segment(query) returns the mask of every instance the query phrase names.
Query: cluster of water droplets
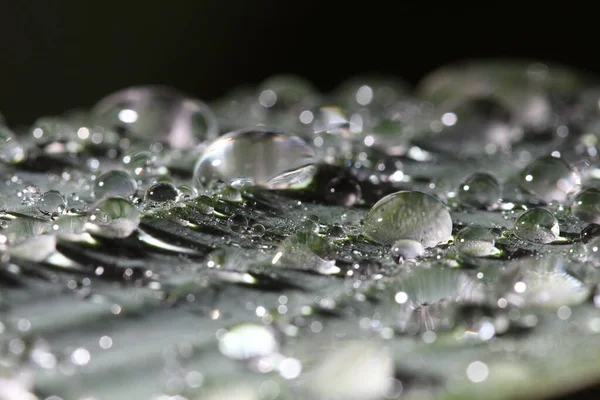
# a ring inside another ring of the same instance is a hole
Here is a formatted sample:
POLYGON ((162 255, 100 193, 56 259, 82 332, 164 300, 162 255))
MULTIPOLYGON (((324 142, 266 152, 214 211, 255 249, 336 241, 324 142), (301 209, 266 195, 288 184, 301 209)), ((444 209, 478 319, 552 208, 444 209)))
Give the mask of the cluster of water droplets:
MULTIPOLYGON (((182 304, 218 326, 216 347, 222 355, 256 374, 277 374, 263 390, 267 397, 284 389, 284 382, 297 379, 304 397, 398 398, 405 384, 393 371, 400 364, 375 341, 400 340, 430 344, 461 346, 537 328, 545 317, 566 321, 580 308, 600 309, 600 300, 587 301, 600 285, 600 193, 597 145, 600 132, 597 81, 573 70, 537 63, 475 63, 441 68, 424 78, 414 91, 398 77, 356 76, 326 95, 302 78, 289 75, 274 76, 255 86, 238 89, 209 104, 162 85, 128 88, 103 98, 92 108, 39 119, 22 130, 0 125, 0 167, 4 173, 0 195, 0 243, 2 274, 20 284, 23 277, 37 276, 56 284, 62 281, 83 300, 104 303, 109 296, 94 295, 101 282, 117 280, 165 305, 182 304), (359 344, 345 344, 340 352, 304 353, 301 347, 341 333, 359 344), (368 366, 372 386, 355 383, 364 371, 349 361, 359 348, 364 349, 361 362, 368 366), (328 377, 343 377, 345 384, 335 389, 326 383, 328 377), (237 296, 249 296, 234 307, 228 302, 237 296), (61 274, 79 274, 86 278, 63 278, 61 274)), ((487 380, 489 370, 484 361, 470 359, 463 378, 476 383, 487 380)), ((88 350, 74 349, 69 363, 79 366, 90 363, 88 350)), ((110 314, 117 315, 127 301, 109 303, 110 314)), ((171 394, 180 395, 200 380, 193 380, 171 394)))

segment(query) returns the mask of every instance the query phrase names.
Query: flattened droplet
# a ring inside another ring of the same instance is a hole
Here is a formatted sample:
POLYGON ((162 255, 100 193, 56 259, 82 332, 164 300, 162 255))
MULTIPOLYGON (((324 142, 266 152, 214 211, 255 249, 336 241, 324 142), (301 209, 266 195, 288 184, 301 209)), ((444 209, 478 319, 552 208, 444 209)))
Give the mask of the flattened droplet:
POLYGON ((483 227, 473 226, 471 227, 466 227, 457 234, 455 243, 458 250, 461 254, 473 257, 486 257, 496 253, 499 251, 494 247, 495 241, 494 236, 490 230, 483 227))
POLYGON ((390 245, 398 240, 407 239, 419 241, 427 249, 450 239, 452 230, 452 221, 449 213, 444 204, 432 196, 421 192, 411 191, 401 191, 386 196, 375 204, 364 219, 365 228, 364 233, 370 239, 390 245))
POLYGON ((547 244, 552 242, 559 237, 560 231, 558 222, 554 215, 548 210, 541 208, 533 208, 526 211, 516 219, 514 229, 516 237, 517 236, 521 239, 536 243, 547 244))
POLYGON ((583 221, 590 223, 599 224, 600 222, 600 190, 596 188, 585 188, 578 193, 575 197, 571 208, 572 214, 583 221))

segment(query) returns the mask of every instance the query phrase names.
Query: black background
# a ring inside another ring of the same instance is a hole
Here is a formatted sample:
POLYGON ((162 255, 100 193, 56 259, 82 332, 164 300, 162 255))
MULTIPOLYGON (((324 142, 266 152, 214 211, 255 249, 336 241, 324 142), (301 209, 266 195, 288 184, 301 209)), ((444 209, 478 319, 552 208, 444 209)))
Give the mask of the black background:
MULTIPOLYGON (((78 1, 0 0, 0 110, 12 125, 31 123, 37 116, 57 114, 72 108, 89 106, 106 94, 127 86, 154 83, 171 84, 204 100, 210 100, 243 83, 256 83, 275 73, 295 73, 306 77, 323 90, 329 90, 345 79, 361 72, 379 72, 397 75, 414 84, 426 73, 449 62, 470 58, 511 57, 560 62, 595 73, 600 72, 600 37, 593 9, 577 4, 545 2, 526 10, 524 4, 488 4, 484 2, 468 5, 452 2, 442 4, 368 1, 336 3, 321 0, 287 1, 283 0, 157 1, 78 1)), ((579 395, 597 395, 599 390, 592 390, 579 395)))
POLYGON ((154 83, 171 84, 204 100, 210 100, 241 83, 256 83, 274 73, 291 72, 305 76, 323 90, 329 90, 346 78, 361 72, 379 72, 395 74, 414 83, 427 72, 445 63, 466 58, 519 57, 562 62, 592 71, 600 71, 600 61, 596 55, 596 23, 582 21, 582 12, 573 11, 574 7, 546 5, 524 11, 523 6, 479 4, 472 5, 390 2, 351 2, 337 3, 313 0, 299 2, 267 0, 230 1, 68 1, 0 0, 0 110, 12 124, 31 123, 37 116, 56 114, 75 107, 86 107, 112 91, 131 85, 154 83))

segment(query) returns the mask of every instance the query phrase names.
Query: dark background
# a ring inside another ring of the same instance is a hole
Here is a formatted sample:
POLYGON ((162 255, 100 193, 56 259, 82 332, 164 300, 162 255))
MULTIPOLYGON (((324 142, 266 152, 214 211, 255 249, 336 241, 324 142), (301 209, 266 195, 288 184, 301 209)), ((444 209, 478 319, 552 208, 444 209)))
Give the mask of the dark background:
POLYGON ((600 60, 596 57, 595 24, 582 21, 581 12, 574 12, 572 7, 550 5, 525 11, 522 6, 492 5, 470 5, 391 2, 387 4, 370 1, 337 3, 315 0, 306 0, 301 2, 268 0, 228 1, 70 1, 0 0, 0 110, 12 124, 31 123, 37 116, 56 114, 75 107, 87 107, 108 93, 130 85, 160 83, 173 85, 207 101, 242 83, 256 83, 274 73, 291 72, 305 76, 323 90, 330 89, 346 78, 361 72, 382 72, 398 75, 414 83, 427 72, 448 62, 473 57, 521 57, 562 62, 593 71, 600 71, 600 60))

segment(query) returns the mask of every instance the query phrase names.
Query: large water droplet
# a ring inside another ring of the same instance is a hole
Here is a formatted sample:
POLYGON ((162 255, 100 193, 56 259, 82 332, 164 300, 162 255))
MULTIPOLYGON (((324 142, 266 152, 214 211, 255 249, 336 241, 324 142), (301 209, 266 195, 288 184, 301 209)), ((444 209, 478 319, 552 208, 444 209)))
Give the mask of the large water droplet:
POLYGON ((521 214, 515 221, 514 230, 516 236, 520 238, 531 242, 544 244, 551 243, 559 237, 560 231, 558 222, 554 215, 548 210, 541 208, 533 208, 521 214))
POLYGON ((59 191, 51 190, 44 193, 41 197, 37 204, 38 210, 44 214, 54 216, 61 214, 64 212, 67 206, 67 201, 63 195, 59 191))
POLYGON ((573 215, 585 222, 598 224, 600 221, 600 190, 596 188, 585 188, 578 193, 575 197, 571 209, 573 215))
POLYGON ((494 234, 488 229, 483 227, 474 226, 470 227, 466 227, 457 234, 455 244, 456 242, 456 247, 461 254, 473 257, 484 257, 499 253, 498 250, 494 247, 495 241, 494 234))
POLYGON ((100 175, 96 180, 94 188, 94 194, 97 199, 119 196, 126 198, 133 196, 137 190, 137 182, 126 171, 114 170, 100 175))
POLYGON ((129 201, 119 197, 109 197, 101 200, 93 207, 94 213, 93 223, 86 226, 90 231, 98 235, 116 238, 122 238, 127 237, 137 229, 140 221, 140 214, 136 207, 129 201))
POLYGON ((196 145, 203 140, 215 138, 218 134, 218 124, 215 116, 208 106, 199 100, 188 98, 180 92, 172 88, 160 86, 145 86, 125 89, 114 93, 104 98, 93 108, 92 113, 96 122, 100 125, 119 130, 124 129, 130 135, 150 141, 159 141, 167 144, 173 148, 185 149, 196 145))
POLYGON ((493 209, 497 207, 501 199, 502 193, 501 185, 493 175, 485 173, 475 173, 464 179, 459 188, 458 198, 461 203, 472 207, 486 209, 493 209))
POLYGON ((8 128, 4 126, 0 125, 0 162, 7 163, 11 164, 21 162, 25 158, 25 153, 22 147, 16 139, 15 134, 8 128))
POLYGON ((452 221, 449 213, 445 206, 437 199, 427 194, 413 191, 403 191, 387 195, 375 204, 364 219, 365 230, 364 234, 369 238, 389 245, 400 239, 411 239, 421 242, 424 247, 433 247, 442 242, 449 240, 452 232, 452 221))
POLYGON ((536 196, 542 200, 548 203, 553 200, 564 202, 567 198, 568 194, 577 188, 581 181, 579 176, 564 160, 550 156, 545 156, 539 158, 531 163, 521 172, 520 179, 520 185, 522 189, 536 196))
POLYGON ((223 181, 227 183, 245 182, 271 189, 297 188, 306 186, 311 180, 316 171, 314 151, 299 137, 282 133, 254 128, 232 132, 219 138, 208 146, 197 163, 194 174, 196 183, 203 187, 215 181, 223 181))

